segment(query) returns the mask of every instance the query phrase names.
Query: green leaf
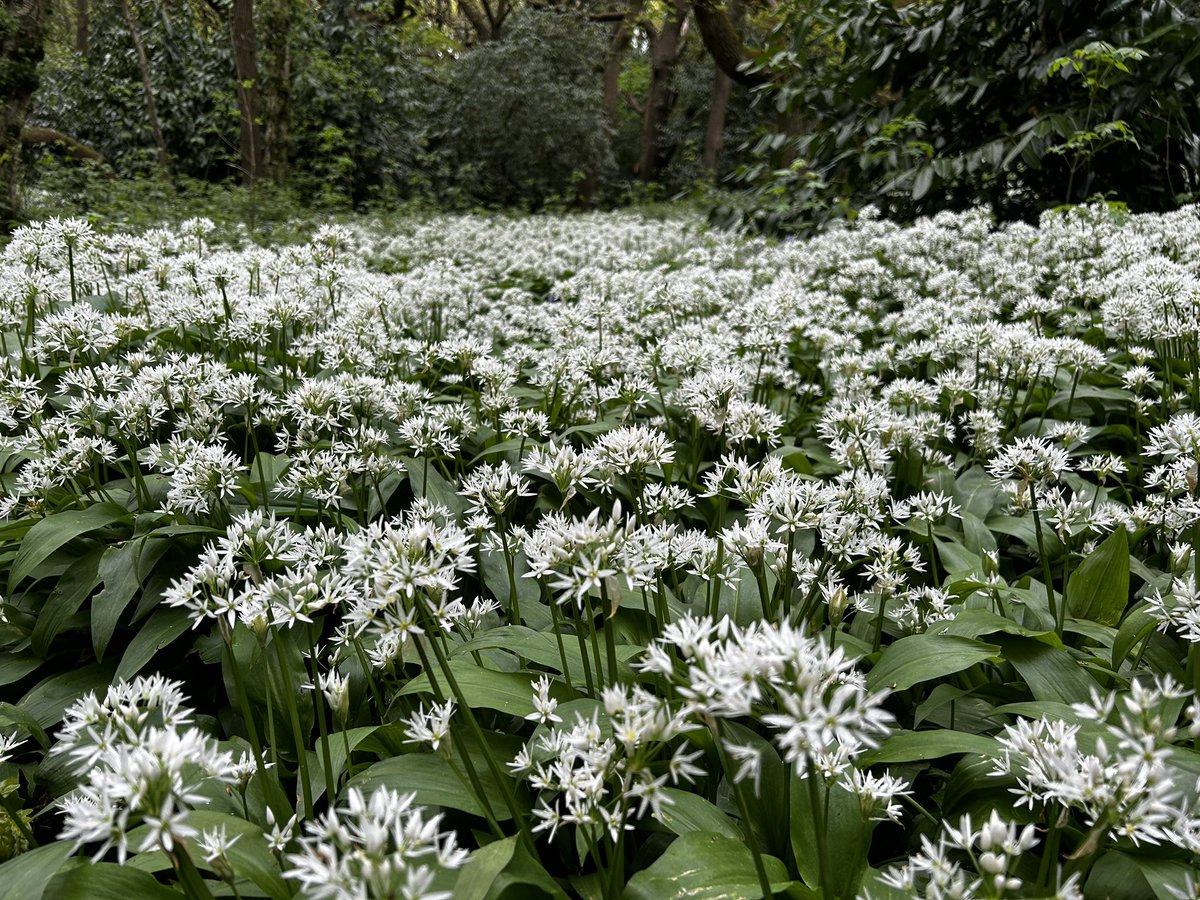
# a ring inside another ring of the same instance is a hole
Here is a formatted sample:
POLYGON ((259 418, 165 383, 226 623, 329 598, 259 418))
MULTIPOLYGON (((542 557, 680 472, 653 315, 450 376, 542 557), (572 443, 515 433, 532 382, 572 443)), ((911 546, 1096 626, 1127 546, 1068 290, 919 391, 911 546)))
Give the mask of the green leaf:
POLYGON ((45 750, 49 750, 51 746, 51 740, 36 719, 24 710, 8 702, 0 702, 0 723, 16 725, 23 729, 45 750))
POLYGON ((990 610, 974 608, 961 610, 952 620, 934 625, 930 628, 929 633, 957 635, 970 638, 977 638, 983 635, 1002 633, 1020 635, 1036 639, 1057 647, 1063 647, 1062 640, 1052 631, 1029 629, 1013 621, 990 610))
POLYGON ((156 541, 147 546, 146 537, 141 537, 106 548, 99 565, 99 571, 105 587, 94 599, 91 606, 91 619, 92 641, 97 660, 102 660, 105 651, 120 618, 154 565, 171 546, 170 542, 165 540, 156 541))
POLYGON ((102 580, 99 571, 99 564, 104 550, 98 548, 77 560, 59 580, 50 593, 38 616, 31 637, 33 651, 43 657, 49 656, 54 641, 66 626, 71 617, 76 613, 102 580))
MULTIPOLYGON (((531 686, 536 676, 531 673, 502 672, 482 667, 467 658, 456 657, 449 660, 449 666, 467 705, 473 708, 483 707, 497 710, 511 715, 523 717, 534 711, 531 686)), ((409 681, 399 693, 403 695, 431 691, 427 675, 422 674, 409 681)), ((567 687, 559 682, 552 682, 550 694, 561 701, 569 699, 567 687)), ((445 684, 445 675, 439 671, 436 676, 440 684, 445 684)))
POLYGON ((867 766, 882 763, 894 763, 930 760, 963 753, 994 754, 998 746, 996 739, 988 736, 942 729, 914 732, 901 732, 890 737, 877 749, 866 753, 860 759, 860 765, 867 766))
POLYGON ((1122 621, 1112 646, 1112 666, 1114 670, 1119 671, 1123 663, 1129 657, 1131 650, 1159 626, 1159 621, 1150 612, 1147 607, 1131 610, 1122 621))
POLYGON ((743 835, 731 818, 708 800, 693 792, 674 788, 665 788, 662 792, 669 802, 662 806, 658 819, 669 830, 678 835, 696 832, 706 832, 715 833, 737 840, 743 840, 743 835))
POLYGON ((1119 527, 1086 558, 1070 576, 1067 585, 1067 597, 1072 614, 1077 618, 1086 619, 1110 626, 1117 626, 1129 601, 1130 565, 1128 534, 1125 528, 1119 527))
POLYGON ((112 666, 92 665, 80 669, 70 670, 48 678, 33 687, 16 705, 43 728, 47 728, 61 721, 66 708, 87 693, 106 689, 112 681, 112 666))
POLYGON ((47 885, 73 851, 73 845, 68 842, 55 842, 32 849, 0 865, 0 900, 40 900, 43 896, 47 885))
MULTIPOLYGON (((763 897, 751 852, 743 842, 716 833, 694 832, 677 838, 660 858, 648 868, 636 873, 629 882, 622 896, 622 900, 743 900, 756 900, 763 897)), ((778 859, 772 856, 764 856, 763 861, 772 890, 784 890, 788 882, 786 869, 778 859)))
POLYGON ((140 900, 179 900, 180 894, 157 881, 151 874, 114 863, 93 863, 83 862, 58 873, 47 887, 43 896, 47 900, 129 900, 134 897, 140 900))
POLYGON ((1196 874, 1195 868, 1183 862, 1154 858, 1132 853, 1123 853, 1123 855, 1134 862, 1154 893, 1156 900, 1172 900, 1181 896, 1188 896, 1187 885, 1189 878, 1194 881, 1196 874))
POLYGON ((77 537, 118 522, 127 521, 130 517, 126 509, 111 503, 101 503, 79 510, 70 510, 53 514, 36 523, 25 535, 21 542, 9 576, 8 589, 11 594, 25 578, 35 574, 37 567, 59 549, 77 537))
POLYGON ((454 890, 454 900, 479 900, 506 895, 523 898, 548 897, 552 900, 567 900, 567 896, 538 860, 532 858, 515 835, 486 845, 474 852, 460 874, 454 890), (508 888, 519 888, 509 895, 508 888))
POLYGON ((917 634, 904 637, 884 649, 877 663, 867 676, 869 690, 878 691, 883 689, 906 690, 914 685, 959 672, 999 655, 1000 646, 958 636, 931 634, 917 634))
POLYGON ((461 872, 455 890, 456 900, 485 900, 500 874, 509 864, 517 847, 517 835, 481 847, 473 853, 461 872))
POLYGON ((1004 658, 1011 663, 1026 683, 1034 698, 1040 701, 1053 701, 1068 704, 1087 701, 1093 688, 1099 686, 1068 652, 1050 646, 1032 638, 1005 635, 997 638, 1001 645, 1004 658))
MULTIPOLYGON (((417 802, 423 805, 446 807, 461 810, 483 818, 484 808, 464 775, 460 776, 443 756, 430 753, 406 753, 377 762, 349 780, 347 787, 357 787, 368 795, 380 786, 404 793, 415 793, 417 802)), ((481 786, 493 813, 498 821, 508 820, 513 816, 505 803, 501 787, 488 768, 476 762, 476 767, 481 786)))
POLYGON ((10 652, 0 655, 0 685, 7 685, 20 680, 38 668, 44 661, 37 656, 28 652, 10 652))
MULTIPOLYGON (((240 817, 215 811, 202 809, 190 811, 188 823, 201 831, 224 828, 228 837, 237 839, 228 850, 227 857, 237 876, 253 882, 265 895, 273 900, 289 900, 293 895, 293 889, 284 879, 274 856, 260 827, 240 817)), ((204 869, 208 867, 196 842, 191 840, 193 860, 199 868, 204 869)))
POLYGON ((119 680, 132 677, 161 650, 190 629, 192 623, 187 611, 182 608, 162 607, 154 612, 130 642, 116 670, 115 678, 119 680))
POLYGON ((827 786, 817 780, 817 810, 813 808, 811 786, 808 779, 793 777, 790 787, 790 835, 791 845, 801 877, 809 887, 819 890, 826 886, 821 883, 816 828, 818 819, 824 817, 824 828, 830 862, 835 863, 827 874, 831 896, 854 897, 867 865, 873 824, 865 819, 859 798, 837 784, 827 786))

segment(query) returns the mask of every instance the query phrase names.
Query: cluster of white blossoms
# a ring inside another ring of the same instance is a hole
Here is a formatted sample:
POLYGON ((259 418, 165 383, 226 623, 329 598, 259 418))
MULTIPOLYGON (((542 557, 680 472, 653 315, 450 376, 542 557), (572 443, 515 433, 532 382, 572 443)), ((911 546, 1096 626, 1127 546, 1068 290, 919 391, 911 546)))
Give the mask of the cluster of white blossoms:
MULTIPOLYGON (((887 732, 893 717, 881 706, 887 692, 869 692, 852 659, 794 627, 760 621, 743 628, 726 619, 686 618, 667 626, 661 639, 649 647, 641 669, 671 678, 674 693, 682 700, 681 713, 701 721, 745 718, 754 714, 773 734, 786 762, 796 763, 798 774, 818 773, 829 781, 848 772, 855 757, 874 747, 887 732)), ((756 756, 744 770, 744 777, 758 777, 756 756)))
MULTIPOLYGON (((1004 752, 997 763, 996 774, 1017 776, 1019 802, 1032 808, 1040 805, 1079 810, 1087 827, 1097 832, 1095 838, 1127 839, 1136 845, 1170 843, 1188 848, 1192 854, 1200 854, 1200 809, 1184 799, 1196 789, 1196 775, 1186 775, 1172 764, 1173 744, 1181 734, 1175 723, 1178 712, 1174 703, 1192 695, 1166 678, 1152 687, 1134 681, 1128 693, 1094 694, 1090 703, 1074 705, 1076 714, 1097 727, 1090 729, 1055 718, 1020 719, 999 738, 1004 752)), ((1193 697, 1187 714, 1191 722, 1189 737, 1200 737, 1200 701, 1193 697)))
POLYGON ((304 897, 314 900, 448 900, 453 892, 437 888, 436 878, 441 871, 458 869, 465 863, 468 851, 459 847, 454 833, 441 830, 442 815, 430 815, 414 802, 414 796, 379 787, 368 797, 356 788, 349 788, 340 806, 305 824, 305 834, 298 839, 299 851, 287 855, 284 876, 299 882, 304 897))
POLYGON ((198 830, 188 823, 188 811, 209 801, 204 789, 209 782, 234 783, 240 771, 252 763, 237 761, 228 753, 219 749, 215 740, 192 725, 193 711, 185 706, 180 684, 154 675, 112 685, 102 699, 91 693, 67 709, 60 737, 50 752, 64 756, 71 771, 82 778, 79 787, 60 802, 64 817, 61 839, 95 846, 95 860, 115 848, 118 860, 124 862, 130 849, 129 836, 137 824, 146 827, 141 842, 132 849, 137 853, 159 848, 171 852, 182 839, 198 836, 198 830))

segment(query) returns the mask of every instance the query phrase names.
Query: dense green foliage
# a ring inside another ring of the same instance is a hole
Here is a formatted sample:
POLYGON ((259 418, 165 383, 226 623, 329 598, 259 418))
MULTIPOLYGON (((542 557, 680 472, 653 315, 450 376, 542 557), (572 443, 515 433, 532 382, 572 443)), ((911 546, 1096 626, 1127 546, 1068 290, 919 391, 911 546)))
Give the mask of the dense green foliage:
POLYGON ((796 162, 780 171, 777 155, 749 167, 745 175, 759 201, 740 208, 765 227, 801 227, 871 204, 900 217, 987 204, 1003 217, 1033 218, 1046 207, 1101 195, 1140 210, 1169 210, 1200 192, 1200 7, 1190 0, 1108 0, 1023 2, 1019 0, 920 0, 906 4, 833 1, 783 5, 777 33, 780 48, 761 61, 783 75, 766 89, 794 117, 792 132, 762 145, 793 147, 796 162))

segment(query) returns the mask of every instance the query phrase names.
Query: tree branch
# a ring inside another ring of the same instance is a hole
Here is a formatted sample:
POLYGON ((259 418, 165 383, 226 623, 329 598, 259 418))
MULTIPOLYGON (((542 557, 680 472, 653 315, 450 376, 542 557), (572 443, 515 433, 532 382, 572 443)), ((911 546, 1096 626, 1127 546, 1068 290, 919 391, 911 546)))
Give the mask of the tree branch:
POLYGON ((693 7, 695 18, 705 46, 718 68, 737 83, 749 87, 759 86, 774 81, 776 74, 765 71, 745 71, 741 66, 755 55, 745 47, 730 17, 721 0, 695 0, 693 7))

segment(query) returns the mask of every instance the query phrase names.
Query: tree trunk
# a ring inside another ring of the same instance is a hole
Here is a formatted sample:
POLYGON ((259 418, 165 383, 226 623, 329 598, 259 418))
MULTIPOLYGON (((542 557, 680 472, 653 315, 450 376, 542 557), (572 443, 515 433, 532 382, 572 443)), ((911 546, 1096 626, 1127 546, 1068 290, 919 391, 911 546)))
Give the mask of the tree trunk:
POLYGON ((46 8, 46 0, 2 0, 0 7, 0 230, 6 230, 19 214, 17 190, 21 163, 21 132, 28 106, 38 83, 37 68, 43 57, 44 23, 46 8))
POLYGON ((661 131, 674 102, 673 78, 685 34, 689 5, 681 0, 675 0, 660 31, 650 31, 651 78, 647 98, 643 108, 642 151, 636 172, 643 181, 651 181, 657 176, 664 154, 660 142, 661 131))
POLYGON ((725 120, 733 81, 717 67, 715 73, 709 113, 706 125, 702 158, 704 171, 715 178, 719 167, 720 156, 723 146, 725 120))
POLYGON ((76 15, 75 20, 75 35, 74 50, 83 57, 87 54, 89 43, 89 0, 75 0, 76 15))
POLYGON ((610 122, 615 122, 619 99, 619 81, 624 54, 630 42, 635 23, 644 5, 644 0, 631 0, 626 13, 617 24, 613 30, 607 54, 603 78, 603 107, 610 122))
POLYGON ((265 143, 263 139, 261 123, 258 119, 257 48, 254 18, 254 0, 232 0, 229 23, 237 77, 237 93, 240 116, 240 153, 242 174, 247 184, 253 184, 264 172, 265 143))
MULTIPOLYGON (((723 148, 725 123, 733 81, 718 65, 714 64, 714 80, 702 154, 702 165, 706 173, 715 179, 719 166, 721 152, 723 148)), ((741 10, 739 0, 730 0, 729 15, 732 23, 736 26, 740 18, 741 10)))
POLYGON ((165 140, 157 112, 157 107, 146 54, 139 28, 135 20, 128 0, 121 0, 122 13, 136 53, 145 98, 147 118, 158 150, 158 160, 161 171, 169 180, 170 170, 165 140))
POLYGON ((285 179, 288 165, 288 142, 290 122, 292 69, 292 38, 294 21, 304 10, 293 0, 269 0, 260 4, 257 11, 264 29, 264 38, 261 49, 264 74, 262 81, 263 159, 266 174, 277 182, 285 179))

